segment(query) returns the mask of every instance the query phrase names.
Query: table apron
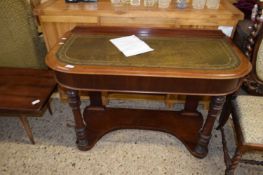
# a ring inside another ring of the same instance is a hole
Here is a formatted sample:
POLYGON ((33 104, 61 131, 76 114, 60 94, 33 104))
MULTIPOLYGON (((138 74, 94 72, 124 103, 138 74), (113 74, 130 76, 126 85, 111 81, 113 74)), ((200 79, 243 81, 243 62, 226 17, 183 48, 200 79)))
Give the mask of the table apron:
POLYGON ((68 89, 80 90, 97 91, 109 91, 128 92, 151 93, 173 93, 180 94, 203 95, 213 95, 211 96, 225 95, 229 94, 237 90, 240 86, 242 78, 230 79, 202 79, 180 78, 154 77, 134 76, 98 75, 76 74, 71 74, 60 72, 56 72, 56 78, 59 84, 64 87, 68 89))

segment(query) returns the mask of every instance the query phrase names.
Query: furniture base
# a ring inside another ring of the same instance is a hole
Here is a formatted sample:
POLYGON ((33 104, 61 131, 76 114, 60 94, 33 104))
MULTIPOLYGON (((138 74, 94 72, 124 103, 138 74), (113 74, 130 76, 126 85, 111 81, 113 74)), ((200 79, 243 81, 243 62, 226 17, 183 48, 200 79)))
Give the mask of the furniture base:
POLYGON ((95 107, 86 107, 84 114, 84 119, 86 126, 84 133, 81 135, 86 135, 87 142, 77 142, 79 150, 87 150, 91 149, 102 136, 111 131, 119 129, 144 129, 161 131, 169 133, 173 135, 181 141, 186 147, 194 156, 199 158, 203 158, 207 153, 197 153, 195 150, 199 137, 199 131, 202 127, 203 123, 203 118, 200 112, 196 112, 174 111, 162 111, 139 109, 112 108, 95 107))

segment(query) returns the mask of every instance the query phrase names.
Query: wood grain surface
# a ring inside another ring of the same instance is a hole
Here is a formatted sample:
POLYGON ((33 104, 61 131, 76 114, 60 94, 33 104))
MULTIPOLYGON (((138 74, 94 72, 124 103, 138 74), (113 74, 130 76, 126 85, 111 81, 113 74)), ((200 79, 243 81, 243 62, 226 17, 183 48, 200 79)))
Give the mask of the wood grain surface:
POLYGON ((175 6, 175 1, 172 1, 168 9, 163 9, 157 7, 159 6, 147 7, 143 6, 143 3, 139 6, 124 5, 120 6, 115 6, 111 4, 110 0, 101 0, 96 3, 65 3, 64 0, 49 0, 36 8, 34 12, 38 17, 40 21, 45 37, 46 43, 49 49, 53 47, 60 37, 66 32, 78 25, 85 25, 92 26, 90 25, 109 26, 125 26, 148 27, 175 28, 184 28, 207 29, 217 30, 218 26, 230 26, 235 27, 239 20, 243 19, 243 13, 236 8, 227 0, 221 0, 219 9, 209 9, 205 8, 201 10, 193 9, 191 5, 184 9, 177 9, 175 6))

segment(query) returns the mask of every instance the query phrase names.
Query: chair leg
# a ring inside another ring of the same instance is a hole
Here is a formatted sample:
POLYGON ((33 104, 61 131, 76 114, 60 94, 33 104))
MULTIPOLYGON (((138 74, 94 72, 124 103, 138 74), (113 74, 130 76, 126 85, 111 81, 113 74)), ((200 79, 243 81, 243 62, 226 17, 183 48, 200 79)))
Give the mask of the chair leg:
POLYGON ((234 175, 234 172, 238 165, 241 159, 242 155, 242 154, 239 147, 236 148, 235 154, 232 158, 232 159, 230 158, 229 153, 227 146, 224 132, 224 128, 222 126, 220 129, 222 136, 223 151, 224 155, 224 161, 226 166, 225 175, 234 175))
POLYGON ((22 125, 24 128, 26 132, 26 133, 28 136, 32 144, 36 144, 35 143, 33 136, 32 131, 29 125, 29 123, 26 116, 20 116, 19 118, 22 124, 22 125))
POLYGON ((227 168, 230 167, 231 163, 231 159, 229 155, 229 152, 227 147, 227 143, 225 137, 224 129, 222 126, 220 129, 222 137, 223 152, 224 154, 224 161, 227 168))
POLYGON ((50 115, 54 115, 53 114, 52 110, 50 106, 50 102, 49 101, 47 105, 48 109, 48 110, 50 114, 50 115))
POLYGON ((226 170, 226 175, 234 175, 234 173, 242 157, 242 154, 239 148, 237 148, 235 152, 235 154, 232 159, 231 162, 230 168, 229 166, 226 170))
POLYGON ((228 120, 231 113, 231 102, 232 96, 230 95, 229 94, 226 98, 226 102, 224 104, 223 109, 220 115, 219 120, 219 124, 216 129, 218 129, 216 130, 223 128, 221 127, 225 127, 224 126, 228 120))

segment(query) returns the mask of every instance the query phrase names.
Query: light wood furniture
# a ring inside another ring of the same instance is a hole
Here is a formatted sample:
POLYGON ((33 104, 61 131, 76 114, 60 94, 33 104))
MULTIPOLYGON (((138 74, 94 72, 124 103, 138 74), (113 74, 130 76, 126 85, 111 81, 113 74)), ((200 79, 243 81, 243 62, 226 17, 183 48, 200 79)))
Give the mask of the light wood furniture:
POLYGON ((75 28, 72 32, 65 36, 64 45, 57 44, 49 53, 46 59, 48 66, 55 71, 57 82, 66 89, 74 116, 78 148, 82 150, 89 150, 105 134, 113 130, 124 128, 134 128, 158 130, 170 133, 177 137, 193 155, 199 158, 205 157, 208 152, 208 146, 216 117, 220 114, 226 96, 239 88, 244 77, 249 73, 251 66, 248 60, 233 44, 230 39, 225 37, 220 31, 206 30, 184 30, 120 27, 85 27, 75 28), (111 108, 107 108, 102 104, 101 91, 134 93, 153 93, 157 94, 168 93, 187 95, 185 107, 182 111, 169 111, 111 108), (110 38, 129 35, 134 34, 142 39, 152 47, 154 51, 135 56, 128 59, 109 42, 110 38), (200 96, 211 96, 211 101, 207 117, 205 121, 197 108, 200 96), (90 104, 81 114, 79 91, 89 91, 90 104), (74 65, 70 69, 65 65, 74 65))
POLYGON ((26 68, 8 68, 0 67, 0 112, 1 116, 14 116, 19 117, 20 121, 26 132, 32 144, 35 143, 31 129, 28 122, 27 118, 32 116, 36 117, 41 115, 46 107, 48 107, 50 113, 52 114, 51 110, 49 106, 49 99, 56 86, 56 83, 53 76, 52 72, 49 70, 45 70, 26 68), (38 100, 38 103, 33 104, 31 103, 38 100))
POLYGON ((177 28, 186 28, 209 29, 217 30, 218 26, 231 26, 235 27, 239 20, 243 19, 243 13, 236 8, 227 0, 221 0, 219 9, 215 10, 207 9, 207 8, 200 10, 193 9, 190 4, 186 9, 177 9, 175 6, 175 0, 172 1, 168 9, 161 9, 156 6, 152 7, 143 7, 143 0, 140 6, 136 6, 126 5, 118 7, 114 7, 109 0, 100 0, 96 3, 72 3, 74 4, 65 3, 64 0, 48 0, 48 1, 37 7, 34 12, 38 17, 45 37, 47 48, 50 50, 64 33, 72 29, 77 25, 83 25, 114 26, 125 26, 148 27, 177 28))

